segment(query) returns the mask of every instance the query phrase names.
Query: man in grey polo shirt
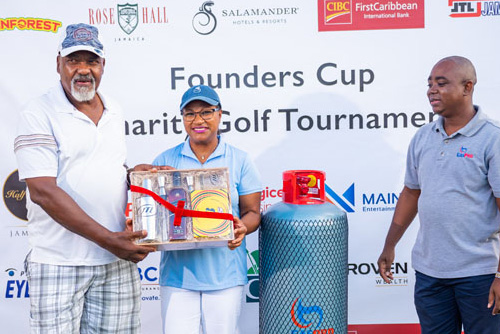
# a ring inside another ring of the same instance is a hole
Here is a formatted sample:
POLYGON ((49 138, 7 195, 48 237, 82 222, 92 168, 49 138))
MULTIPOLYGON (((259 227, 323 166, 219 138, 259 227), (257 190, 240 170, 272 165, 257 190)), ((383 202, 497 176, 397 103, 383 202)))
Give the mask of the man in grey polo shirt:
POLYGON ((400 196, 378 265, 382 277, 388 284, 393 277, 390 271, 395 255, 395 246, 418 213, 420 226, 412 254, 412 265, 416 272, 415 303, 423 334, 460 334, 463 326, 466 334, 496 334, 500 333, 500 307, 499 239, 500 219, 500 128, 485 116, 482 110, 473 103, 472 97, 476 80, 476 73, 473 65, 468 59, 457 56, 443 58, 434 66, 428 79, 428 97, 433 111, 440 116, 437 120, 420 128, 412 140, 408 152, 405 185, 400 196))

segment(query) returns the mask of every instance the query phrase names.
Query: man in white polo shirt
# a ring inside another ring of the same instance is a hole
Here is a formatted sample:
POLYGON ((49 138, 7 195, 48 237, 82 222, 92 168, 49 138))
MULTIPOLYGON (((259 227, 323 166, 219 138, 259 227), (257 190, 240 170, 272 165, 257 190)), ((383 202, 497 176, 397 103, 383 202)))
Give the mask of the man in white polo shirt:
POLYGON ((472 96, 477 79, 474 67, 468 59, 458 56, 451 56, 440 60, 433 68, 429 77, 427 95, 434 113, 440 115, 439 119, 422 127, 415 135, 408 150, 405 185, 400 195, 383 250, 378 261, 380 274, 388 284, 392 278, 391 267, 394 260, 396 245, 418 212, 420 224, 419 230, 412 254, 412 265, 416 272, 415 295, 415 304, 423 334, 460 334, 463 327, 466 334, 500 334, 500 267, 499 263, 500 241, 500 127, 486 116, 480 107, 473 104, 472 96))
POLYGON ((105 63, 104 47, 99 40, 97 28, 84 24, 68 25, 57 58, 57 70, 60 76, 60 84, 29 104, 22 113, 15 145, 20 179, 27 183, 29 195, 27 199, 29 239, 31 250, 26 259, 26 270, 30 289, 31 313, 30 323, 33 333, 140 333, 140 279, 136 264, 155 248, 137 245, 132 241, 145 236, 145 231, 125 231, 125 208, 127 200, 126 169, 126 151, 122 113, 117 105, 97 91, 101 80, 105 63))

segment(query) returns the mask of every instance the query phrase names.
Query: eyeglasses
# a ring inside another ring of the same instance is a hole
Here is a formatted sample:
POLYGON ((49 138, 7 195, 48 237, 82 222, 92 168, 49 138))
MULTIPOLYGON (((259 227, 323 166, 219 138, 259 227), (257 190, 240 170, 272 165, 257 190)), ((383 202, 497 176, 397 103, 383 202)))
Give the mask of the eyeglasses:
POLYGON ((212 119, 215 112, 220 110, 220 108, 216 108, 214 109, 204 110, 199 112, 195 112, 189 111, 186 112, 182 111, 181 114, 186 122, 193 122, 198 114, 202 119, 207 121, 212 119))

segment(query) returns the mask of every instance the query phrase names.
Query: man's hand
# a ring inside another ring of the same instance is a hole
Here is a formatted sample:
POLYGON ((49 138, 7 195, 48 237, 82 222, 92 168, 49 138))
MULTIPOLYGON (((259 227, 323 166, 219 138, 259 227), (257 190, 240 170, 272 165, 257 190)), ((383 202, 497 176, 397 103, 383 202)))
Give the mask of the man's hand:
POLYGON ((393 279, 393 272, 392 274, 391 269, 395 256, 395 252, 394 248, 390 249, 384 249, 378 260, 378 267, 380 276, 381 276, 386 283, 390 283, 393 279))
POLYGON ((155 246, 138 245, 134 243, 135 240, 143 238, 147 236, 147 232, 143 230, 134 232, 126 230, 122 232, 112 232, 105 238, 101 246, 120 258, 126 260, 137 263, 143 260, 151 252, 157 251, 155 246))
POLYGON ((128 231, 133 232, 133 220, 131 219, 126 219, 125 224, 125 231, 128 231))
POLYGON ((170 166, 156 166, 149 164, 138 164, 131 170, 129 171, 145 171, 156 172, 160 170, 173 170, 174 168, 170 166))
POLYGON ((228 247, 232 250, 240 246, 244 238, 247 233, 247 228, 243 222, 238 218, 234 216, 234 220, 233 224, 234 228, 234 235, 235 239, 229 241, 228 243, 228 247))
POLYGON ((488 303, 488 308, 490 308, 494 305, 493 309, 492 310, 492 314, 495 315, 500 314, 500 280, 499 278, 495 278, 490 288, 488 303))

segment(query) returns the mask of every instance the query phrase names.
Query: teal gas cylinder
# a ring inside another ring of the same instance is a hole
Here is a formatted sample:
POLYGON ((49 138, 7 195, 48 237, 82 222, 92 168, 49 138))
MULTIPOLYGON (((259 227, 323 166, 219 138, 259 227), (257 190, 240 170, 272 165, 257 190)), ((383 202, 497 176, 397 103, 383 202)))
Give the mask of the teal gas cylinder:
POLYGON ((300 170, 283 172, 283 201, 271 206, 263 216, 259 232, 260 280, 260 297, 259 322, 261 334, 347 334, 348 225, 346 213, 325 200, 324 184, 325 174, 319 171, 300 170))

